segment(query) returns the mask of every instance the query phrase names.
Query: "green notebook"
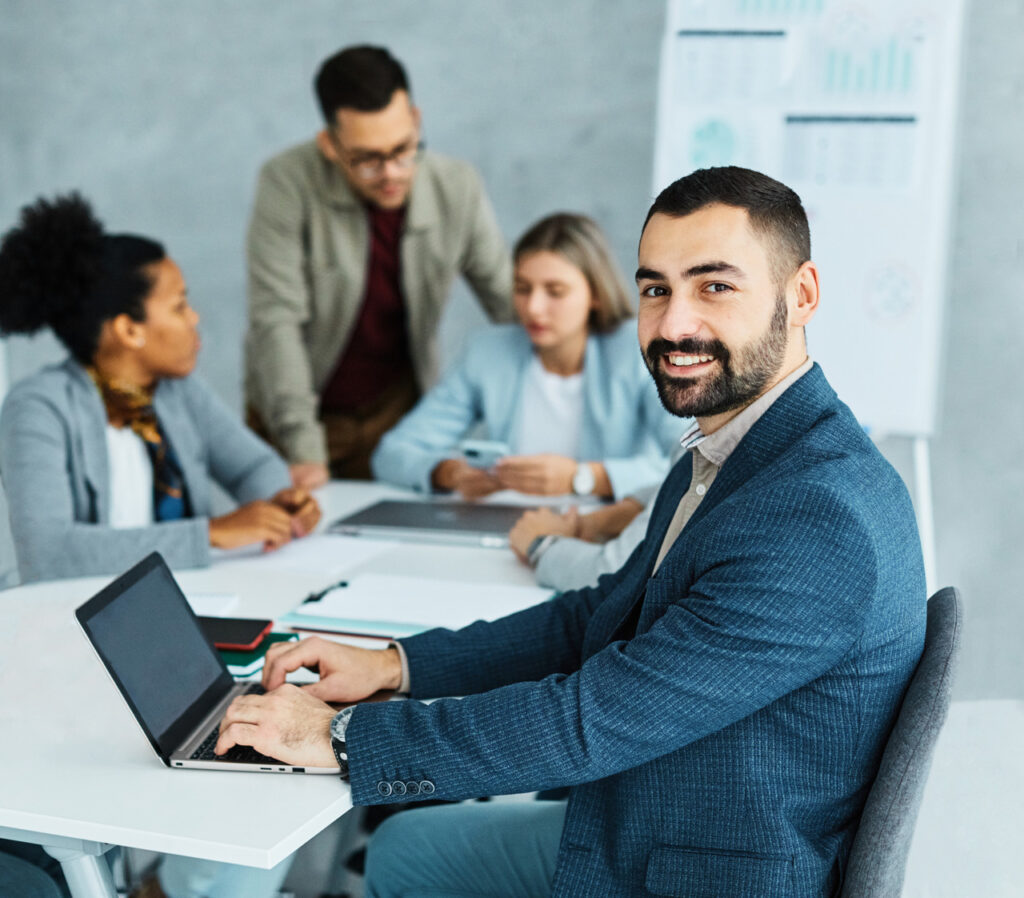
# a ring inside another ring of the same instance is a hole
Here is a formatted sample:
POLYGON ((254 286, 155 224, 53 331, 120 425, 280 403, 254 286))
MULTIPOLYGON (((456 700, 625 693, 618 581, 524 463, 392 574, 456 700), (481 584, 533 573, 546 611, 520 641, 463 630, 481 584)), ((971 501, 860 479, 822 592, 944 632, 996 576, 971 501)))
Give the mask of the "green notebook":
POLYGON ((297 641, 299 637, 297 633, 276 633, 272 632, 266 636, 260 644, 255 649, 247 651, 217 650, 233 677, 243 677, 248 676, 262 669, 266 652, 271 645, 278 642, 291 641, 297 641))

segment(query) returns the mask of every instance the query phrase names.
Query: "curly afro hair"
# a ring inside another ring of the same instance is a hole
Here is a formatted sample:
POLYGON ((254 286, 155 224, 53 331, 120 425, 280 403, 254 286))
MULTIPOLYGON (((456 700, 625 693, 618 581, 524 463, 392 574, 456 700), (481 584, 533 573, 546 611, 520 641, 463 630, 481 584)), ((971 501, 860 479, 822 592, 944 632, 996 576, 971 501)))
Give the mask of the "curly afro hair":
POLYGON ((144 301, 153 284, 142 268, 166 257, 162 245, 150 239, 131 235, 107 235, 87 201, 75 192, 52 200, 41 199, 22 209, 19 224, 5 235, 0 246, 0 333, 34 333, 48 325, 78 361, 88 364, 95 354, 103 322, 125 313, 140 321, 145 319, 144 301))

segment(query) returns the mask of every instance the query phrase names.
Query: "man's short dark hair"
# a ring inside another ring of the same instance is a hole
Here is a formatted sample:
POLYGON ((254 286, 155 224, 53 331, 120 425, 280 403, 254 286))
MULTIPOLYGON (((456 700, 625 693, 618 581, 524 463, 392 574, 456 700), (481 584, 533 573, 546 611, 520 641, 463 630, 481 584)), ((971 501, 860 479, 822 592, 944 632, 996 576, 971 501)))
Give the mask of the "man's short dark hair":
POLYGON ((313 83, 325 121, 330 125, 334 125, 337 109, 349 108, 365 112, 379 111, 388 105, 395 92, 401 90, 409 92, 408 80, 404 68, 385 48, 366 45, 359 45, 342 49, 322 64, 313 83))
POLYGON ((645 227, 655 213, 674 217, 683 217, 715 203, 741 208, 747 211, 752 229, 767 240, 772 271, 778 284, 792 275, 802 264, 810 259, 810 236, 807 216, 799 197, 791 188, 761 173, 740 167, 727 166, 700 169, 672 183, 659 194, 651 207, 645 220, 645 227))

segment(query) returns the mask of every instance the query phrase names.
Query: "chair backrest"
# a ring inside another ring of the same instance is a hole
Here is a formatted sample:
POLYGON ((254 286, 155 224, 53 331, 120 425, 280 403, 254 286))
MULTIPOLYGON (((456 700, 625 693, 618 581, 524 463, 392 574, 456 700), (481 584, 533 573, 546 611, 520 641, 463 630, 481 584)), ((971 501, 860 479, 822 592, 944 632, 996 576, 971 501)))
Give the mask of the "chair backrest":
POLYGON ((900 898, 909 849, 935 745, 949 708, 954 674, 960 650, 963 615, 962 599, 957 589, 948 587, 939 591, 928 601, 926 638, 923 653, 908 688, 882 757, 879 770, 868 796, 852 846, 840 898, 900 898))

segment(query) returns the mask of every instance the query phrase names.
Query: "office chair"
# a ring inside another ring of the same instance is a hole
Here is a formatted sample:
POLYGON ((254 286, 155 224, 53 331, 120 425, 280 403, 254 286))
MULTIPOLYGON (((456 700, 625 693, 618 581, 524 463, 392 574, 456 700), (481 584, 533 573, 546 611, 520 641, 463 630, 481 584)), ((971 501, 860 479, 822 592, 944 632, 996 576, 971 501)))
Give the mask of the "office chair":
POLYGON ((902 890, 908 853, 936 741, 947 714, 951 698, 952 684, 960 650, 964 605, 957 589, 948 587, 939 591, 928 601, 925 645, 920 661, 909 684, 893 729, 886 744, 878 773, 870 790, 851 849, 840 898, 899 898, 902 890))

